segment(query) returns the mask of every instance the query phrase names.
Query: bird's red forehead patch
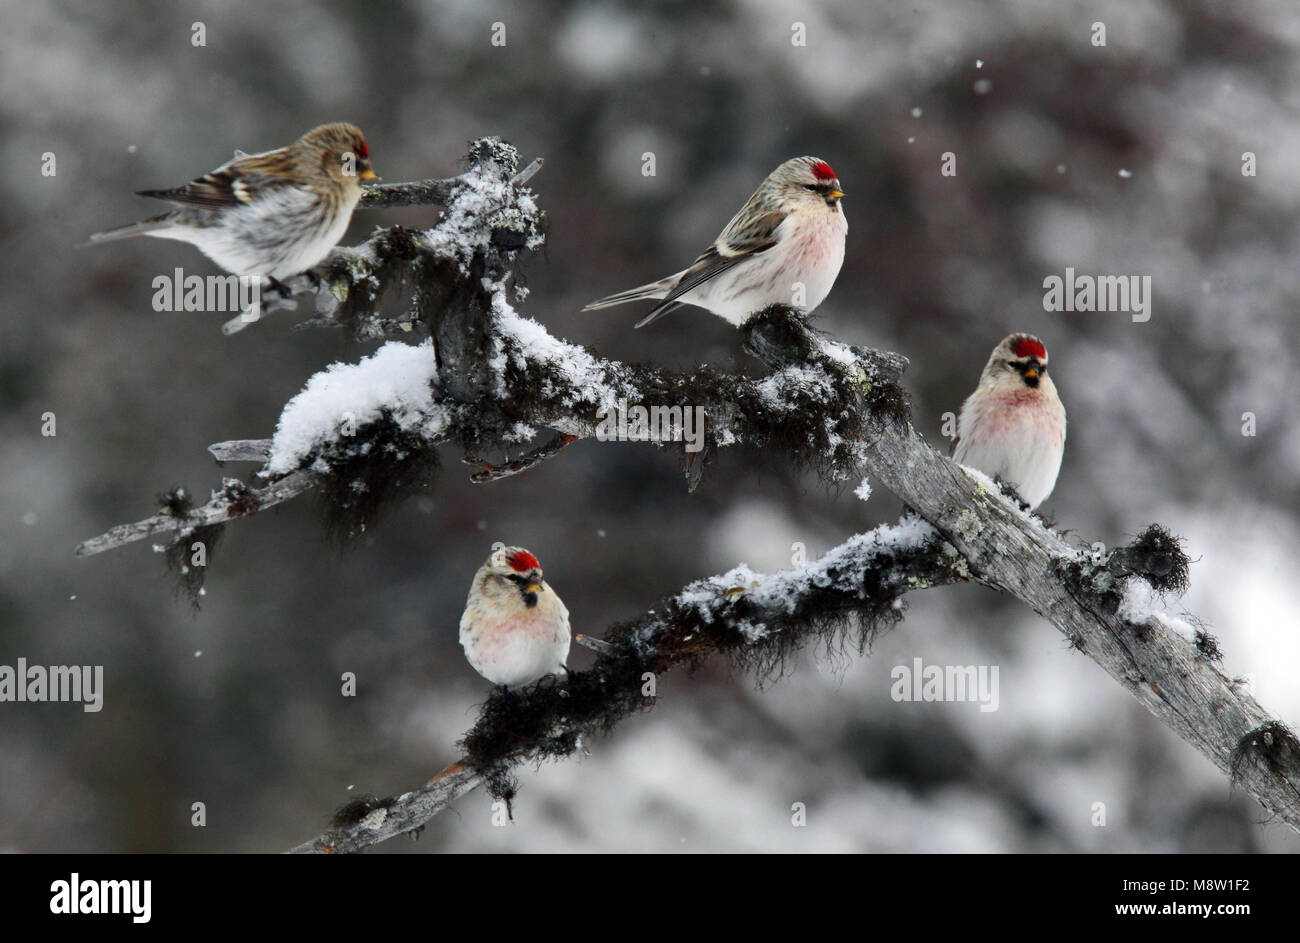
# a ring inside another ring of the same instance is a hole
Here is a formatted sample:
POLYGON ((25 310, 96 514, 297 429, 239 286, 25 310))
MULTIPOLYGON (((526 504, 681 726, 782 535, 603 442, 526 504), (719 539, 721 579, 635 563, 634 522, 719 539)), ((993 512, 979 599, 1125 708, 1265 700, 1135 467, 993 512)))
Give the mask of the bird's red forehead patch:
POLYGON ((370 155, 367 144, 364 139, 359 142, 358 153, 360 157, 369 159, 370 155))
POLYGON ((526 550, 519 550, 507 558, 507 562, 511 568, 517 572, 524 572, 534 569, 540 569, 540 564, 536 557, 526 550))
POLYGON ((824 161, 818 161, 812 167, 812 172, 815 177, 820 180, 832 180, 836 178, 836 174, 832 169, 829 164, 824 161))
POLYGON ((1012 352, 1017 358, 1034 357, 1042 361, 1047 361, 1047 353, 1043 344, 1033 337, 1022 337, 1013 343, 1012 352))

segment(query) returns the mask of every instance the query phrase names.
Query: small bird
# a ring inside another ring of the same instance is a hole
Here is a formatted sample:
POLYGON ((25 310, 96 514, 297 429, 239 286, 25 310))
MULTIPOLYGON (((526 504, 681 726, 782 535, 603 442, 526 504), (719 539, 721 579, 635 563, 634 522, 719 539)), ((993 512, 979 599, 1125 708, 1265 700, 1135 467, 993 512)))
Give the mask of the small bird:
POLYGON ((460 640, 470 665, 491 683, 509 686, 525 685, 547 675, 567 672, 566 663, 571 641, 569 613, 557 594, 544 580, 539 560, 525 548, 497 546, 475 575, 460 623, 460 640))
POLYGON ((1052 493, 1062 462, 1066 432, 1066 413, 1048 371, 1048 354, 1042 342, 1032 335, 1017 333, 1006 337, 993 351, 983 371, 977 389, 964 401, 958 424, 958 436, 953 449, 953 459, 1012 485, 1031 511, 1052 493))
POLYGON ((687 269, 656 281, 602 298, 585 306, 583 310, 593 310, 642 299, 662 300, 634 327, 641 328, 683 304, 699 305, 738 327, 769 305, 780 303, 811 312, 829 293, 843 263, 847 222, 839 200, 844 196, 834 170, 824 161, 807 155, 782 162, 763 182, 707 250, 687 269))
POLYGON ((371 167, 369 151, 361 130, 352 124, 337 123, 318 126, 287 147, 253 155, 242 155, 187 184, 173 189, 137 191, 140 195, 167 201, 179 207, 170 212, 90 236, 93 243, 145 235, 192 243, 225 271, 242 276, 268 277, 273 281, 306 271, 324 259, 345 233, 362 192, 360 182, 377 178, 371 167))

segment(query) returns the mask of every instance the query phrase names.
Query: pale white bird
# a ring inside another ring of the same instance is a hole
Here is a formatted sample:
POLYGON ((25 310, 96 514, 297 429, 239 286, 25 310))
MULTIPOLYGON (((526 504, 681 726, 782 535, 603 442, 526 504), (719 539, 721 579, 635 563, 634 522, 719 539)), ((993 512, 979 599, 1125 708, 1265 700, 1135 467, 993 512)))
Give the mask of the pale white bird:
POLYGON ((826 162, 807 155, 784 162, 767 177, 712 244, 689 268, 659 280, 602 298, 585 306, 583 310, 598 309, 643 299, 661 300, 635 327, 641 328, 684 303, 704 308, 738 326, 771 304, 785 304, 809 313, 827 297, 843 264, 847 223, 840 201, 843 196, 836 174, 826 162))
POLYGON ((475 575, 460 623, 460 641, 471 666, 491 683, 510 686, 524 685, 550 674, 564 674, 571 641, 569 613, 557 594, 544 580, 540 563, 532 553, 520 547, 498 547, 475 575))
POLYGON ((978 385, 962 406, 953 453, 954 460, 1012 485, 1031 510, 1051 495, 1061 466, 1066 434, 1066 412, 1048 372, 1048 353, 1040 340, 1032 335, 1018 333, 1008 336, 995 348, 985 366, 978 385))

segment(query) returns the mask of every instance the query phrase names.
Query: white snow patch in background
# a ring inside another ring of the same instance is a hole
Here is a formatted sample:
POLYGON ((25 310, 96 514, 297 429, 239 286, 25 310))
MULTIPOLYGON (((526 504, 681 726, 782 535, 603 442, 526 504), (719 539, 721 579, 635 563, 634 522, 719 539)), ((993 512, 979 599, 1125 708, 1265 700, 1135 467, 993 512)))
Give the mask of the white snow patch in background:
POLYGON ((310 378, 302 391, 290 400, 280 415, 264 475, 282 475, 296 470, 310 453, 324 443, 340 438, 340 425, 348 421, 357 428, 380 418, 385 409, 402 429, 427 436, 437 434, 447 423, 446 409, 435 403, 432 384, 437 374, 431 340, 416 346, 391 341, 357 364, 335 363, 310 378))
POLYGON ((595 81, 606 81, 622 76, 644 71, 656 63, 656 44, 645 42, 644 37, 650 26, 640 18, 625 11, 590 7, 577 10, 567 18, 556 32, 555 53, 572 74, 595 81))

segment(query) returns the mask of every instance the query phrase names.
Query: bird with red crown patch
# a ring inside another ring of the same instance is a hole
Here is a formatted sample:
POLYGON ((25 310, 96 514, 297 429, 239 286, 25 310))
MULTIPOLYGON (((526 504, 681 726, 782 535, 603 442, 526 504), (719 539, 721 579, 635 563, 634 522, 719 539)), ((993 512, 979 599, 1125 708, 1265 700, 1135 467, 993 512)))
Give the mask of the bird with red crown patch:
POLYGON ((471 666, 490 682, 507 686, 527 684, 547 675, 564 673, 571 640, 569 613, 557 594, 544 580, 540 562, 530 551, 519 547, 497 546, 474 577, 460 624, 460 641, 471 666))
POLYGON ((378 179, 371 167, 369 150, 361 130, 350 123, 332 123, 312 129, 291 145, 258 154, 241 155, 187 184, 170 189, 138 191, 140 195, 172 203, 173 211, 90 236, 92 244, 144 235, 192 243, 224 270, 236 275, 279 279, 302 273, 322 261, 344 235, 362 194, 361 181, 378 179))
POLYGON ((635 327, 642 327, 683 304, 699 306, 738 326, 771 304, 786 304, 806 312, 814 310, 828 296, 843 263, 847 223, 840 201, 843 196, 837 176, 827 162, 808 155, 783 162, 767 177, 712 244, 690 267, 660 280, 602 298, 583 307, 587 311, 644 299, 661 301, 635 327))
POLYGON ((1041 340, 1031 335, 1019 333, 1008 336, 994 349, 982 373, 977 389, 967 398, 961 410, 952 458, 1012 486, 1031 510, 1051 495, 1061 467, 1066 433, 1066 414, 1054 384, 1048 373, 1048 354, 1041 340))

